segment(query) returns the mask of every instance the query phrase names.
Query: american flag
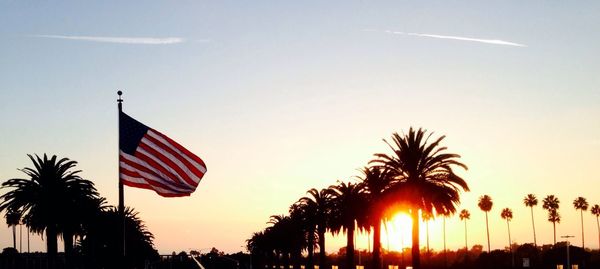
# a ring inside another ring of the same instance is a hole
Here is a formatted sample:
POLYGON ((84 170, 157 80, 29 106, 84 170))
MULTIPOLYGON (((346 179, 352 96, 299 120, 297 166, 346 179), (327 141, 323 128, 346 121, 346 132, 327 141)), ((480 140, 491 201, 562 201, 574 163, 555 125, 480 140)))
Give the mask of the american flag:
POLYGON ((152 190, 164 197, 172 197, 189 196, 196 188, 206 171, 206 165, 200 158, 163 134, 141 123, 124 113, 120 112, 119 130, 120 134, 120 153, 119 157, 120 169, 120 179, 124 185, 152 190))

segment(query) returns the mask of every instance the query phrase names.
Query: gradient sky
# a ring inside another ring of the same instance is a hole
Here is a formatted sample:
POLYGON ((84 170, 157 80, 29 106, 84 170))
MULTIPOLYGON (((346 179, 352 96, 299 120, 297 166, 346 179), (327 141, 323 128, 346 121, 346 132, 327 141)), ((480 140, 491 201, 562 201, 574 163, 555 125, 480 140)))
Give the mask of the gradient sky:
MULTIPOLYGON (((484 215, 476 206, 478 196, 488 193, 495 201, 490 217, 492 249, 507 245, 506 224, 499 218, 501 208, 510 207, 514 210, 513 241, 532 242, 530 215, 521 202, 526 193, 559 196, 563 222, 557 227, 557 235, 574 234, 573 244, 580 245, 579 214, 572 208, 572 200, 583 195, 591 204, 600 203, 600 177, 596 171, 600 163, 600 34, 600 4, 596 1, 438 1, 434 2, 382 1, 376 4, 363 1, 181 1, 99 2, 0 1, 0 180, 24 176, 15 169, 31 165, 26 153, 48 153, 77 160, 83 177, 93 180, 101 194, 112 204, 117 203, 117 90, 124 90, 124 112, 171 137, 202 157, 209 170, 195 193, 189 198, 162 198, 150 191, 126 188, 126 204, 135 207, 156 237, 155 244, 161 253, 214 247, 229 252, 242 250, 251 233, 263 229, 271 214, 282 214, 309 189, 326 187, 340 180, 348 180, 378 152, 388 152, 381 139, 416 126, 447 136, 444 143, 471 168, 462 172, 472 190, 464 194, 460 208, 470 209, 469 243, 485 243, 484 215)), ((540 206, 535 211, 539 243, 552 243, 552 228, 540 206)), ((463 245, 463 225, 455 217, 448 221, 448 247, 457 248, 463 245)), ((595 220, 585 211, 586 246, 598 248, 595 220)), ((440 223, 431 226, 432 248, 441 249, 440 223)), ((0 228, 0 248, 12 245, 9 228, 0 228)), ((328 252, 345 245, 343 239, 328 240, 328 252)), ((39 236, 33 237, 33 250, 46 250, 39 236)), ((359 238, 359 248, 367 248, 366 241, 359 238)))

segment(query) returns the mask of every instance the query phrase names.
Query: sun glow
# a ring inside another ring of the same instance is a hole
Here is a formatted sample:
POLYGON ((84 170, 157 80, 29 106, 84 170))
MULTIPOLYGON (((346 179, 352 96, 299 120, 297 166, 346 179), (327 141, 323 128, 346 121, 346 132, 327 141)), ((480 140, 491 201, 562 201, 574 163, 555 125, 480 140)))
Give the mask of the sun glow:
POLYGON ((403 213, 397 213, 392 219, 388 221, 383 223, 381 239, 382 243, 382 247, 390 251, 399 251, 404 248, 411 246, 411 237, 412 219, 407 214, 403 213))

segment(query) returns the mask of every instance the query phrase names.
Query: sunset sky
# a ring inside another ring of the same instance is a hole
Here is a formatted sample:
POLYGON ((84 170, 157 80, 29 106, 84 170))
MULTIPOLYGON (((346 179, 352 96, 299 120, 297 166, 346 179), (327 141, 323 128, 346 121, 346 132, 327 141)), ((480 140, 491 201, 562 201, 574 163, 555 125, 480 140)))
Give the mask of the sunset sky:
MULTIPOLYGON (((84 178, 92 180, 101 194, 114 206, 117 202, 117 90, 124 91, 124 112, 177 141, 205 160, 208 171, 194 194, 186 198, 163 198, 148 190, 126 188, 125 203, 135 208, 155 236, 155 244, 160 253, 215 247, 226 252, 241 251, 252 233, 265 228, 270 215, 282 214, 310 188, 324 188, 340 180, 351 181, 376 153, 389 151, 382 139, 415 126, 446 136, 444 143, 451 152, 460 154, 469 171, 458 171, 467 181, 472 191, 463 194, 460 208, 470 210, 469 244, 485 244, 485 216, 477 207, 477 197, 488 193, 494 200, 490 218, 492 249, 507 246, 506 224, 500 217, 501 208, 513 208, 512 237, 516 243, 533 242, 530 212, 521 202, 528 192, 541 199, 550 193, 559 197, 561 220, 556 235, 574 235, 573 244, 581 245, 580 219, 571 202, 578 196, 586 197, 591 205, 600 203, 600 30, 600 3, 596 1, 440 1, 432 2, 384 1, 375 3, 364 1, 130 1, 0 1, 0 181, 25 175, 16 169, 32 166, 26 154, 54 154, 76 160, 84 178)), ((535 210, 538 244, 552 244, 552 227, 540 205, 535 210)), ((456 215, 447 221, 449 249, 464 247, 463 225, 456 215)), ((586 247, 599 248, 596 221, 589 211, 584 213, 586 247)), ((441 250, 441 219, 430 225, 432 248, 441 250)), ((4 224, 0 225, 0 248, 12 246, 11 230, 4 224)), ((327 252, 336 251, 346 243, 344 237, 327 240, 327 252)), ((33 236, 31 250, 46 251, 40 236, 33 236)), ((366 238, 360 237, 357 248, 367 248, 366 238)), ((390 247, 399 247, 399 238, 391 238, 390 247)))

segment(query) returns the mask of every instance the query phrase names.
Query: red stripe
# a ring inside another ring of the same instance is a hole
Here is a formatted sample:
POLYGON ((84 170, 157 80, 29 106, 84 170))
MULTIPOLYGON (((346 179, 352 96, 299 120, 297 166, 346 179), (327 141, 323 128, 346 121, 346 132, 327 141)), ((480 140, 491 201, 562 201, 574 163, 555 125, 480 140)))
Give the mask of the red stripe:
MULTIPOLYGON (((187 173, 182 170, 179 166, 161 153, 157 150, 150 146, 141 142, 140 143, 137 148, 142 148, 152 155, 159 159, 164 163, 177 172, 177 177, 182 178, 189 184, 195 187, 197 184, 191 179, 187 173)), ((165 150, 165 148, 161 147, 161 150, 165 150)), ((148 135, 145 135, 145 138, 148 138, 148 135)))
POLYGON ((153 189, 151 185, 147 184, 142 184, 128 181, 124 179, 122 179, 123 184, 128 186, 152 190, 154 191, 161 196, 166 197, 177 197, 190 196, 190 193, 166 193, 160 192, 155 189, 153 189))
MULTIPOLYGON (((165 179, 167 181, 172 181, 174 185, 178 185, 178 186, 183 184, 176 175, 174 175, 163 167, 163 166, 145 155, 141 153, 136 149, 136 151, 134 154, 135 157, 143 161, 148 163, 148 165, 158 170, 167 176, 169 178, 165 178, 161 176, 158 177, 165 179)), ((139 145, 138 148, 140 147, 139 145)))
MULTIPOLYGON (((127 169, 122 169, 121 172, 122 175, 126 175, 132 177, 141 179, 145 181, 149 184, 158 187, 175 192, 182 192, 171 187, 173 186, 169 186, 157 181, 146 178, 142 176, 138 173, 133 171, 125 170, 127 169)), ((128 179, 123 179, 126 180, 128 179)))
POLYGON ((189 157, 198 163, 203 167, 206 168, 206 166, 204 162, 197 156, 179 144, 163 134, 151 128, 151 130, 160 136, 164 139, 168 141, 170 144, 174 146, 179 150, 184 153, 189 157))
MULTIPOLYGON (((157 174, 153 171, 147 167, 132 161, 128 160, 124 158, 121 158, 122 161, 128 165, 133 167, 135 169, 152 175, 165 181, 172 182, 172 180, 168 179, 166 179, 163 177, 157 174)), ((169 190, 174 188, 168 185, 165 185, 165 183, 154 181, 156 180, 149 179, 144 177, 138 173, 137 172, 135 177, 143 178, 148 181, 157 182, 155 183, 160 184, 163 186, 168 186, 169 190)), ((186 185, 172 183, 174 184, 170 184, 176 188, 185 189, 190 191, 194 191, 195 188, 190 188, 190 187, 186 185)), ((129 171, 124 168, 121 168, 121 171, 129 171)), ((129 174, 127 174, 131 176, 133 175, 129 174)), ((175 191, 179 191, 177 190, 172 190, 175 191)))
MULTIPOLYGON (((192 164, 185 158, 179 153, 170 148, 169 146, 156 139, 151 136, 146 134, 145 137, 146 138, 156 145, 160 147, 161 149, 166 151, 183 163, 190 171, 200 179, 203 177, 204 173, 196 168, 196 166, 192 164)), ((201 163, 199 163, 203 166, 205 165, 201 163)), ((178 146, 174 145, 172 146, 176 147, 178 146)), ((197 183, 193 184, 197 186, 197 183)), ((162 134, 161 137, 163 137, 162 134)))

